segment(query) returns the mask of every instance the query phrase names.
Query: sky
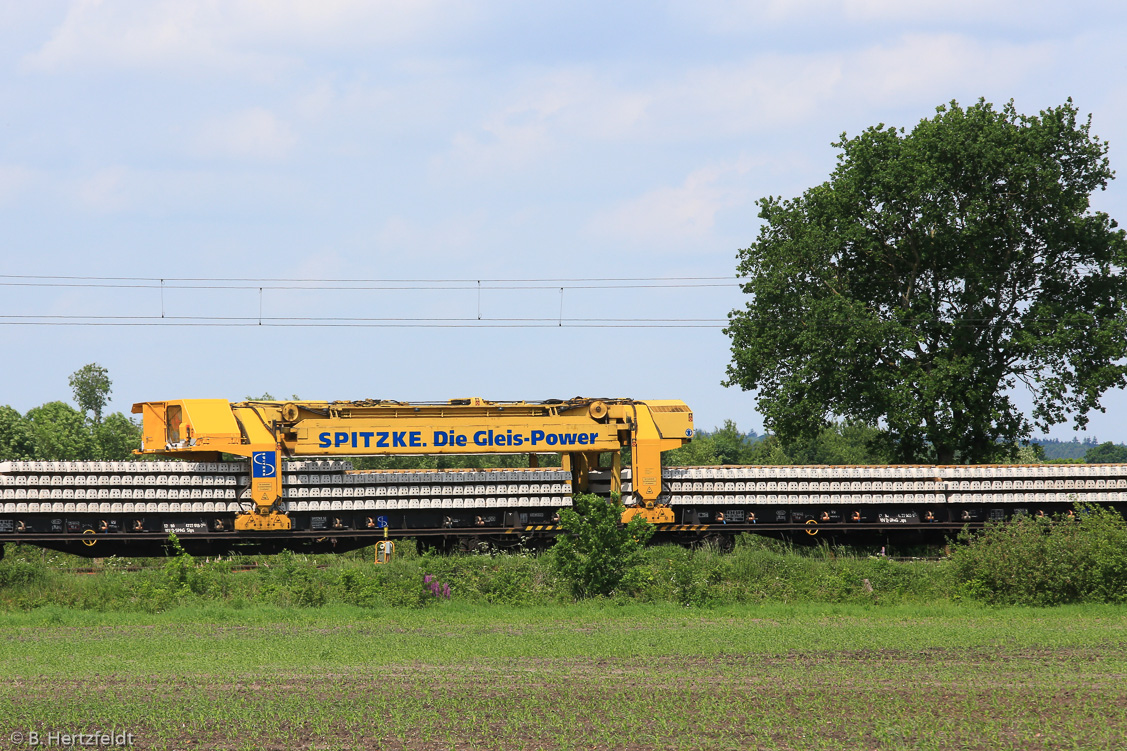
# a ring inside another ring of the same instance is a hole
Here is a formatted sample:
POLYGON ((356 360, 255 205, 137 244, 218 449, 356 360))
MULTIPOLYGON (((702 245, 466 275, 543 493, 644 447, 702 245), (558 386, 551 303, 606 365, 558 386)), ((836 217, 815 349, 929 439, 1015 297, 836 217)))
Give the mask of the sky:
MULTIPOLYGON (((764 196, 794 197, 827 178, 835 163, 834 140, 879 123, 910 128, 945 102, 1008 101, 1030 114, 1072 98, 1110 148, 1113 168, 1127 166, 1127 6, 1119 2, 1009 0, 677 0, 616 3, 394 0, 0 0, 0 401, 22 410, 70 395, 66 376, 90 361, 107 367, 113 382, 112 411, 146 400, 259 396, 426 401, 474 396, 504 400, 589 396, 685 400, 705 430, 732 418, 743 429, 764 430, 752 393, 722 386, 731 344, 721 329, 729 311, 744 305, 735 278, 737 251, 753 243, 759 226, 755 201, 764 196), (114 325, 77 326, 74 317, 114 325)), ((1112 392, 1081 436, 1127 442, 1127 393, 1112 392)), ((1094 197, 1094 207, 1127 222, 1127 180, 1094 197)), ((1064 424, 1052 436, 1077 435, 1064 424)))

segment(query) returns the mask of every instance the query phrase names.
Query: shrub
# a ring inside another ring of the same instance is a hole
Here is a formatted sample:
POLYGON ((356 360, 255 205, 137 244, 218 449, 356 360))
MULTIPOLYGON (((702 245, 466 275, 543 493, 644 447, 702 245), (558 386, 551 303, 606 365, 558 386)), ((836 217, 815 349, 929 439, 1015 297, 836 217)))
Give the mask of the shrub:
POLYGON ((578 598, 612 594, 625 582, 629 587, 631 578, 637 575, 639 564, 643 561, 644 548, 654 531, 653 526, 638 516, 625 525, 620 524, 624 508, 617 493, 610 501, 592 494, 577 494, 573 501, 573 508, 561 510, 560 527, 566 533, 558 537, 552 550, 553 560, 560 573, 569 584, 573 595, 578 598))
POLYGON ((1041 606, 1081 602, 1127 602, 1127 522, 1114 510, 1096 506, 1078 506, 1074 516, 1039 517, 1023 516, 999 523, 989 524, 977 536, 963 535, 952 553, 956 579, 963 595, 991 603, 1041 606))
POLYGON ((0 564, 0 588, 24 586, 34 583, 43 582, 47 577, 42 565, 27 560, 12 560, 0 564))
POLYGON ((422 608, 437 601, 429 588, 429 583, 424 582, 425 576, 417 566, 399 566, 395 567, 386 567, 376 572, 376 582, 374 587, 375 601, 393 607, 422 608))

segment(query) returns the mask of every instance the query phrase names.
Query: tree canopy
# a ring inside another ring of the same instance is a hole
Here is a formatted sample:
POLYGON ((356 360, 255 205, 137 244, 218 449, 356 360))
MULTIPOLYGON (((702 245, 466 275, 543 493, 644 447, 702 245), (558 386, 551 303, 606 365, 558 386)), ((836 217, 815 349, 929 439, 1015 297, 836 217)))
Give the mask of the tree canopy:
POLYGON ((738 271, 751 301, 728 316, 733 355, 725 383, 756 391, 766 426, 785 441, 814 436, 837 417, 879 427, 890 459, 898 461, 992 461, 1012 451, 1018 439, 1071 419, 1081 428, 1107 389, 1127 384, 1127 282, 1122 271, 1127 258, 1127 240, 1114 220, 1090 207, 1090 195, 1113 179, 1106 148, 1070 101, 1032 117, 1017 113, 1012 102, 999 109, 983 101, 965 108, 953 102, 909 131, 878 125, 836 143, 839 161, 829 180, 794 199, 767 197, 758 202, 763 223, 755 243, 740 252, 738 271), (1010 396, 1019 383, 1030 389, 1033 413, 1027 417, 1010 396))
MULTIPOLYGON (((697 429, 690 444, 664 453, 661 461, 667 466, 725 465, 844 464, 879 464, 889 462, 878 430, 870 426, 855 422, 834 423, 824 427, 814 437, 804 437, 785 442, 773 435, 759 436, 753 431, 746 434, 741 432, 733 420, 725 420, 723 426, 711 430, 697 429)), ((624 457, 624 464, 628 463, 628 458, 624 457)))
POLYGON ((30 426, 26 420, 18 411, 7 405, 1 405, 0 410, 0 460, 12 460, 21 461, 34 459, 36 454, 35 438, 30 426))
POLYGON ((1127 446, 1111 443, 1113 442, 1106 442, 1090 448, 1085 454, 1084 459, 1085 463, 1091 464, 1102 463, 1123 463, 1127 462, 1127 446))
POLYGON ((96 446, 94 436, 83 414, 64 402, 56 401, 33 408, 25 416, 34 436, 36 459, 52 461, 71 460, 95 460, 96 446))
POLYGON ((0 405, 0 461, 13 460, 81 461, 86 460, 108 460, 113 461, 133 459, 132 450, 140 444, 141 426, 119 411, 101 418, 110 390, 110 380, 106 369, 91 363, 72 374, 69 379, 80 411, 61 401, 54 401, 32 408, 24 416, 8 405, 0 405))
POLYGON ((101 422, 102 412, 108 402, 112 384, 107 369, 95 363, 90 363, 77 370, 69 376, 69 383, 72 389, 75 400, 83 412, 92 412, 95 423, 101 422))

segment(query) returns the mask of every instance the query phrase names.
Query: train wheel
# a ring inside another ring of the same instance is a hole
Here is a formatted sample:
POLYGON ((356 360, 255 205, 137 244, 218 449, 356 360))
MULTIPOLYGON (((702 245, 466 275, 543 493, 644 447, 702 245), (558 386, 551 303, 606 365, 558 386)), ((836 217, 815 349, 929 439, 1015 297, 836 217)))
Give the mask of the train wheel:
POLYGON ((732 535, 716 532, 706 534, 699 539, 699 547, 707 547, 722 553, 730 552, 734 547, 734 539, 732 535))
POLYGON ((491 553, 493 548, 492 544, 484 538, 476 535, 460 537, 458 541, 458 551, 464 553, 473 553, 486 555, 491 553))

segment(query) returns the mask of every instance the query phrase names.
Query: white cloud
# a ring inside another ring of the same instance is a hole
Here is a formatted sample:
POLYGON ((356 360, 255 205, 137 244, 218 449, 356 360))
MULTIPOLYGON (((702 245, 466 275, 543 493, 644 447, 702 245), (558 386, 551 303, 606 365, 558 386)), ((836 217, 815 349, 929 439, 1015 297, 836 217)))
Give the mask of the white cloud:
POLYGON ((52 187, 60 197, 73 201, 81 210, 94 213, 163 216, 206 210, 249 216, 269 206, 273 210, 290 211, 298 202, 299 186, 292 177, 251 171, 153 170, 114 164, 80 176, 57 178, 52 187))
POLYGON ((702 168, 692 173, 677 187, 662 186, 598 215, 588 229, 595 235, 608 235, 634 242, 663 246, 673 244, 683 247, 685 242, 703 240, 713 235, 717 217, 721 211, 747 204, 752 199, 744 178, 754 166, 750 160, 742 159, 732 164, 702 168))
POLYGON ((464 215, 451 215, 424 224, 402 216, 392 216, 384 221, 373 237, 374 248, 385 258, 407 259, 438 258, 446 259, 476 256, 482 248, 486 222, 484 216, 479 213, 464 215))
POLYGON ((91 65, 129 68, 172 67, 190 71, 195 67, 250 70, 274 69, 292 60, 293 55, 307 49, 338 50, 342 47, 364 47, 403 43, 436 28, 454 28, 467 17, 468 3, 451 5, 433 0, 274 0, 74 0, 49 40, 26 61, 33 67, 49 69, 91 65))
POLYGON ((26 192, 36 179, 36 173, 30 169, 17 165, 0 165, 0 205, 14 201, 17 197, 26 192))
POLYGON ((302 117, 308 120, 318 120, 332 114, 339 102, 339 96, 332 82, 328 80, 319 80, 303 93, 299 94, 295 100, 295 111, 302 117))
POLYGON ((128 169, 118 164, 98 170, 92 175, 78 181, 75 192, 79 202, 84 208, 97 212, 108 213, 120 211, 130 207, 133 196, 130 189, 135 183, 135 175, 128 169))
POLYGON ((478 175, 537 169, 547 160, 593 146, 618 142, 658 144, 724 138, 745 138, 758 133, 772 134, 851 113, 909 106, 925 109, 970 91, 975 97, 1040 75, 1061 54, 1053 44, 985 44, 957 34, 909 34, 882 44, 856 49, 808 54, 763 54, 734 62, 681 69, 677 74, 627 82, 628 75, 620 70, 596 71, 588 67, 540 71, 525 77, 473 128, 457 132, 448 151, 433 161, 434 168, 478 175))
POLYGON ((449 152, 436 159, 434 167, 440 169, 452 166, 469 173, 490 175, 529 167, 556 151, 561 142, 574 139, 600 141, 624 137, 632 131, 645 111, 647 93, 622 90, 587 67, 546 70, 526 77, 505 98, 507 102, 491 112, 473 130, 461 130, 453 136, 449 152))
MULTIPOLYGON (((911 23, 928 24, 945 23, 960 28, 988 22, 1004 22, 1011 28, 1035 16, 1055 15, 1056 6, 1047 0, 675 0, 671 5, 672 16, 683 22, 702 26, 712 32, 720 34, 743 34, 781 26, 823 26, 829 23, 911 23)), ((1079 0, 1084 5, 1109 8, 1116 6, 1106 0, 1079 0)))
POLYGON ((889 43, 855 50, 805 55, 765 55, 740 63, 694 69, 673 83, 660 85, 650 96, 653 102, 648 112, 647 128, 678 136, 729 135, 785 128, 852 111, 938 104, 971 86, 976 95, 1037 75, 1055 58, 1055 47, 1047 44, 1018 45, 1002 44, 986 45, 959 35, 918 35, 905 35, 889 43))
POLYGON ((297 279, 323 279, 346 278, 350 272, 349 265, 336 249, 330 248, 323 248, 303 255, 278 275, 282 278, 297 279))
POLYGON ((196 150, 203 156, 259 160, 276 160, 285 157, 297 143, 297 138, 290 127, 267 109, 255 107, 211 120, 204 124, 195 142, 196 150))
POLYGON ((851 84, 852 93, 872 105, 887 106, 906 100, 939 103, 947 92, 975 87, 981 92, 1002 87, 1010 87, 1021 80, 1033 78, 1052 65, 1060 50, 1054 43, 1010 44, 986 44, 958 35, 937 35, 917 34, 904 36, 896 45, 873 47, 852 55, 844 71, 851 84))

